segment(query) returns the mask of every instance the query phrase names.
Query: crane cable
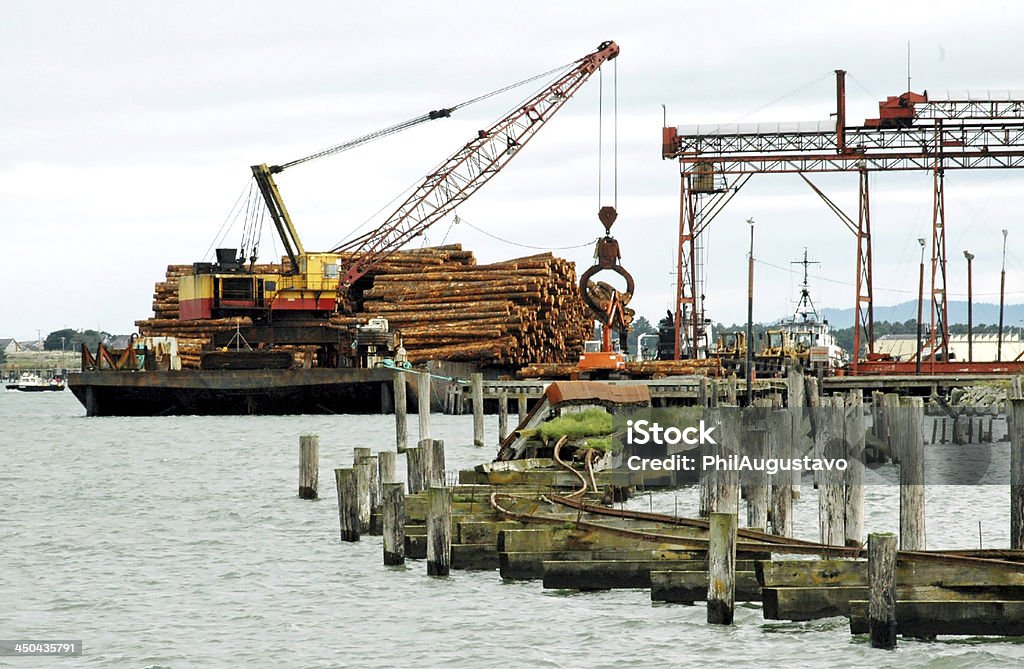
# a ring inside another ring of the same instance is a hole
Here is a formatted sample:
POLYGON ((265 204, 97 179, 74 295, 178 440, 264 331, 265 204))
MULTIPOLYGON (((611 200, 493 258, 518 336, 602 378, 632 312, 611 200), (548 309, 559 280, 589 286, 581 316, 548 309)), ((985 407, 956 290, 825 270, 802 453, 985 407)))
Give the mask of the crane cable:
POLYGON ((386 128, 381 129, 298 159, 290 161, 274 167, 275 172, 319 158, 340 153, 363 144, 401 131, 427 121, 450 117, 452 112, 529 83, 566 69, 578 61, 574 61, 528 78, 467 100, 450 107, 434 110, 386 128))

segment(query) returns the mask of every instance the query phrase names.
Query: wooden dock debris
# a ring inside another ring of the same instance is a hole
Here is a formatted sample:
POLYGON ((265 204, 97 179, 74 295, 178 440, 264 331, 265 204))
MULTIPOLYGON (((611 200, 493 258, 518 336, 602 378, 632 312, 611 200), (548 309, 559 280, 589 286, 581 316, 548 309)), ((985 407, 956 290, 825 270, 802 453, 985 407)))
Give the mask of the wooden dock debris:
POLYGON ((404 372, 396 370, 392 379, 396 434, 396 453, 403 453, 408 445, 407 399, 406 376, 404 372))

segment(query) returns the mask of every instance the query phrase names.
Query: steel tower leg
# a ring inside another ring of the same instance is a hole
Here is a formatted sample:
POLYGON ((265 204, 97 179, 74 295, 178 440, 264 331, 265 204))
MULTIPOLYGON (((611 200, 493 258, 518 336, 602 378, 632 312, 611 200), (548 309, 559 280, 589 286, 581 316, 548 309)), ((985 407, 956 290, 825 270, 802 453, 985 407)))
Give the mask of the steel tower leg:
POLYGON ((679 235, 677 262, 675 331, 675 346, 674 359, 681 359, 685 348, 689 343, 690 355, 696 357, 699 322, 696 236, 695 231, 695 208, 694 195, 689 186, 689 173, 681 171, 679 235))
POLYGON ((867 170, 862 168, 859 173, 859 203, 857 236, 858 244, 856 264, 856 304, 853 357, 851 363, 852 370, 857 373, 862 335, 866 336, 867 340, 868 353, 874 353, 873 306, 872 252, 870 212, 869 183, 867 170))
POLYGON ((936 354, 941 351, 943 361, 948 361, 948 320, 946 282, 946 245, 944 211, 944 173, 938 163, 934 171, 933 190, 933 214, 931 278, 932 310, 931 308, 930 359, 934 364, 936 358, 936 354))

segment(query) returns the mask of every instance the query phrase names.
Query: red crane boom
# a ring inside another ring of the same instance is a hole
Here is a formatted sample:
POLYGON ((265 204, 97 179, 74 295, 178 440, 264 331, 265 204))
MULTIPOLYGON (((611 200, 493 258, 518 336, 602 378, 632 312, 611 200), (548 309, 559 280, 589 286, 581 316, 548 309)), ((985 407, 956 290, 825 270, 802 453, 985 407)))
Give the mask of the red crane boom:
POLYGON ((375 266, 457 207, 504 167, 605 61, 616 58, 620 48, 612 41, 605 41, 594 52, 580 59, 564 74, 521 106, 478 135, 428 175, 423 181, 381 226, 369 233, 333 249, 334 252, 354 252, 357 256, 341 276, 338 287, 339 302, 352 284, 375 266))

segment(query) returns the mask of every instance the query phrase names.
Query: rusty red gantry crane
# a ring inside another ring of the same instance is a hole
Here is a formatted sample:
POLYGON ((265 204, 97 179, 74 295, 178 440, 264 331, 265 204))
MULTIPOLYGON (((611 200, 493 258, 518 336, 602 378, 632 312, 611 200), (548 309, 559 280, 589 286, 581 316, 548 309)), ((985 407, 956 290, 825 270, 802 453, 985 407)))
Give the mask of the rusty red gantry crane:
POLYGON ((1024 371, 1024 362, 961 362, 949 360, 947 308, 946 227, 944 200, 944 175, 946 170, 1024 168, 1024 93, 987 91, 980 95, 951 92, 943 96, 907 92, 879 103, 880 116, 861 125, 847 125, 845 106, 845 70, 836 70, 836 120, 813 122, 701 125, 663 128, 663 159, 678 159, 681 177, 675 313, 675 358, 697 357, 708 348, 708 335, 704 316, 702 233, 753 174, 798 173, 844 223, 857 239, 854 349, 849 370, 853 373, 915 373, 916 362, 896 362, 874 352, 871 219, 868 174, 879 171, 927 171, 933 175, 930 293, 930 336, 922 351, 922 371, 933 373, 995 372, 1024 371), (858 214, 854 221, 806 176, 825 172, 856 172, 859 179, 858 214), (861 343, 866 341, 867 359, 860 359, 861 343))

